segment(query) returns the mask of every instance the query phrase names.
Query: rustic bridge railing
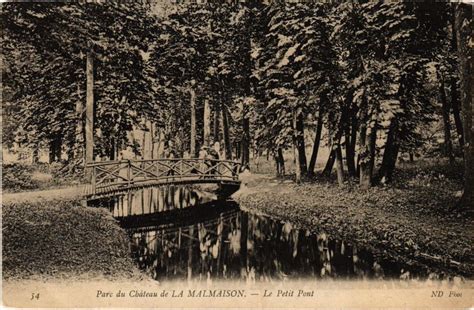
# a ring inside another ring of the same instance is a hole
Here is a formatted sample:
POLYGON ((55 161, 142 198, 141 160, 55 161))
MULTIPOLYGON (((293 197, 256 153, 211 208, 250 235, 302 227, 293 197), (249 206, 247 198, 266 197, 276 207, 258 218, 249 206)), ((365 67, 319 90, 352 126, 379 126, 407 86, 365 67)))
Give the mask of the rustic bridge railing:
POLYGON ((89 163, 85 167, 91 170, 91 180, 90 185, 86 190, 86 196, 104 195, 120 191, 136 188, 141 188, 155 185, 170 184, 215 183, 239 184, 238 176, 240 167, 240 163, 232 161, 223 160, 201 159, 179 159, 157 159, 108 161, 89 163))

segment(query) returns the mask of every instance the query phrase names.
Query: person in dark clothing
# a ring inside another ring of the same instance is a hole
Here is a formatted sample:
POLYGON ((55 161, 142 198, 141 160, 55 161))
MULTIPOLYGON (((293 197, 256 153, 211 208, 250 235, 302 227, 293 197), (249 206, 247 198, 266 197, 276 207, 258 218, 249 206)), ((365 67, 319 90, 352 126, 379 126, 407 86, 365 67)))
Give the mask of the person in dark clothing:
MULTIPOLYGON (((216 143, 214 143, 213 147, 209 148, 208 154, 209 159, 208 165, 209 167, 216 166, 218 164, 218 160, 220 159, 219 149, 219 145, 216 141, 216 143)), ((217 170, 217 168, 215 167, 210 171, 210 174, 216 174, 217 170)))
MULTIPOLYGON (((173 159, 177 156, 176 155, 174 150, 170 150, 168 157, 169 159, 173 159)), ((175 172, 173 168, 172 168, 168 171, 167 175, 170 176, 174 176, 175 172)), ((171 167, 172 166, 174 165, 174 161, 170 161, 169 163, 171 167)))

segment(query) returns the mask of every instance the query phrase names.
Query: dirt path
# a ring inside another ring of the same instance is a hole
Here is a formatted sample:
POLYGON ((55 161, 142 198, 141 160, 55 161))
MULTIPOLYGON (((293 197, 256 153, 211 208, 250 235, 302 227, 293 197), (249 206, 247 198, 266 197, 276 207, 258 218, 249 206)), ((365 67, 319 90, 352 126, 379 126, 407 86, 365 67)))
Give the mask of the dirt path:
POLYGON ((2 204, 5 204, 21 202, 28 202, 46 200, 68 200, 72 199, 79 198, 83 195, 85 185, 78 185, 74 186, 63 188, 44 190, 38 191, 32 191, 13 193, 2 193, 2 204))
POLYGON ((247 174, 249 175, 240 176, 241 183, 241 187, 237 192, 232 195, 232 198, 237 199, 241 198, 258 193, 274 193, 291 192, 287 184, 294 184, 294 182, 290 180, 285 180, 277 179, 275 176, 266 174, 247 174))

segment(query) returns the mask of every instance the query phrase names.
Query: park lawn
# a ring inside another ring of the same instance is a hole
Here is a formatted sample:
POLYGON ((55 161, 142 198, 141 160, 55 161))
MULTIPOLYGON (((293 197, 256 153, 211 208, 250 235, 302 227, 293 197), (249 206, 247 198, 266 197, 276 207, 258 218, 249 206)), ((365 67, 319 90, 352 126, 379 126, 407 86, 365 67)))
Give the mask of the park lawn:
POLYGON ((85 207, 81 206, 79 202, 74 200, 63 201, 59 200, 53 201, 45 201, 4 204, 2 209, 3 227, 3 278, 10 281, 28 279, 42 280, 55 279, 106 279, 113 280, 141 278, 141 275, 130 256, 129 241, 125 231, 120 228, 109 212, 104 209, 85 207))
POLYGON ((28 164, 16 162, 18 163, 2 163, 2 189, 3 193, 13 193, 22 192, 43 190, 65 188, 79 185, 80 184, 87 183, 80 167, 76 167, 75 171, 65 170, 66 167, 59 163, 48 164, 44 163, 28 164))
POLYGON ((339 188, 334 180, 318 180, 298 185, 287 180, 266 179, 266 182, 258 182, 258 176, 248 183, 248 191, 235 195, 242 208, 292 222, 297 226, 317 232, 324 232, 335 238, 353 242, 389 259, 400 261, 420 268, 428 273, 433 272, 448 275, 460 275, 470 278, 474 275, 474 228, 472 212, 455 209, 462 187, 462 177, 458 173, 462 168, 458 165, 451 167, 443 164, 437 165, 418 163, 418 167, 409 166, 397 171, 396 182, 387 187, 381 186, 374 187, 365 192, 360 191, 357 184, 349 183, 344 188, 339 188))

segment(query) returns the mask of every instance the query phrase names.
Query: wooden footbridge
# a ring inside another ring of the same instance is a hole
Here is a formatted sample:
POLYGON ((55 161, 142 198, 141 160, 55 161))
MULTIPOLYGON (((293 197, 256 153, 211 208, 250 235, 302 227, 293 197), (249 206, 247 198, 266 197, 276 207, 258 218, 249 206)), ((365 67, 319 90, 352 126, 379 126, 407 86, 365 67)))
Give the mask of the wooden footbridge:
POLYGON ((88 199, 93 199, 117 195, 133 190, 148 187, 166 185, 212 184, 219 184, 219 191, 231 194, 237 190, 240 184, 238 177, 241 163, 225 160, 199 159, 186 159, 179 158, 175 159, 122 160, 118 161, 105 161, 88 163, 85 168, 90 170, 91 179, 90 184, 86 186, 84 196, 88 199))

